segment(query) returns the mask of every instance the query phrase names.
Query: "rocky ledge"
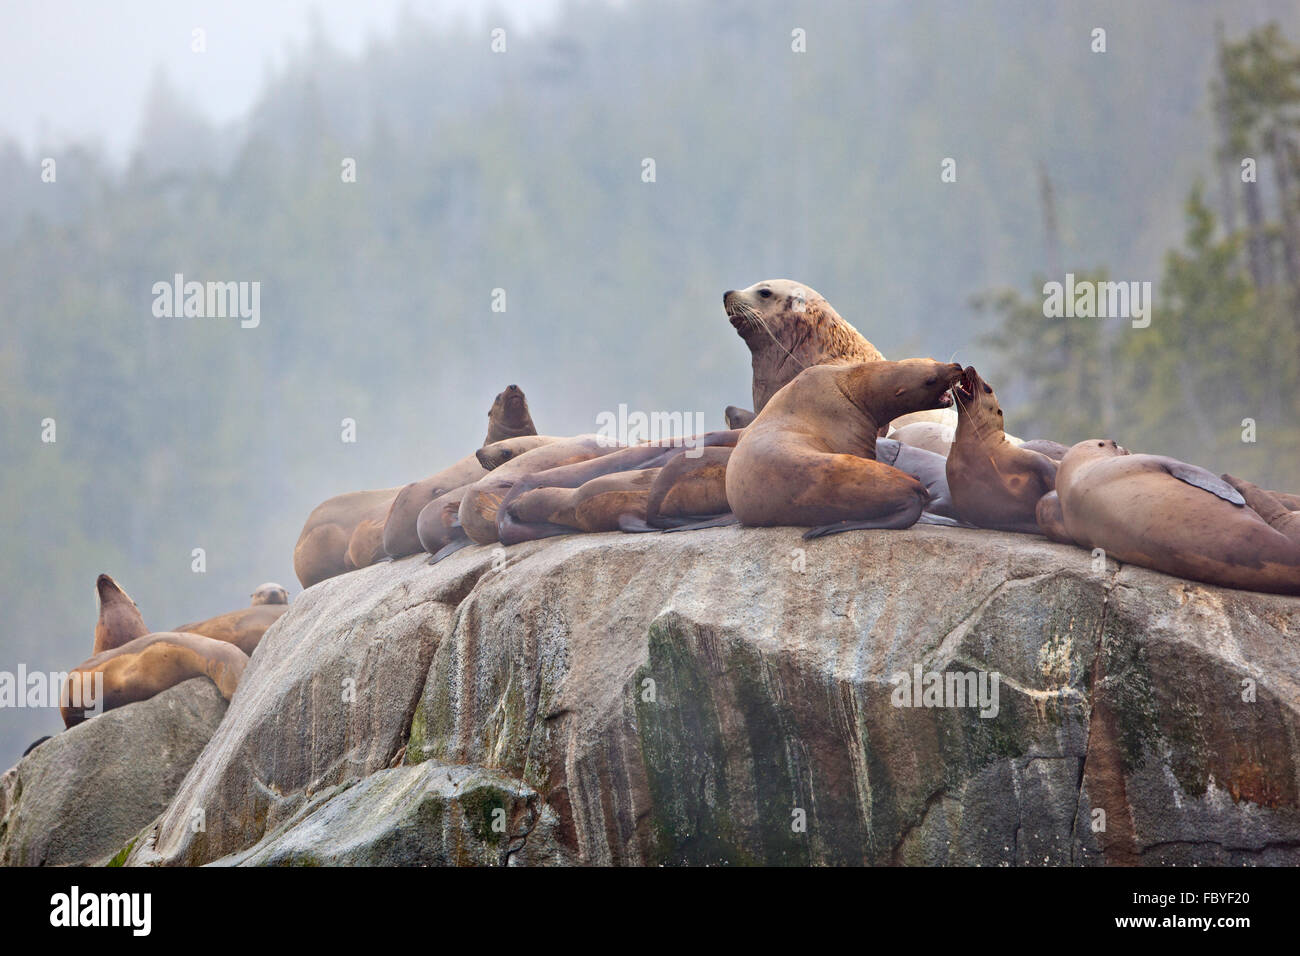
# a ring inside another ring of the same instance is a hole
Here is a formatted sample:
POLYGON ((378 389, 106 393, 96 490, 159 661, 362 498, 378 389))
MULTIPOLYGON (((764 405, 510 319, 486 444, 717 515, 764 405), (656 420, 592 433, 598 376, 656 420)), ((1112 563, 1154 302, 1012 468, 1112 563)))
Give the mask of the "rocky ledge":
MULTIPOLYGON (((460 552, 435 567, 416 557, 333 578, 304 592, 260 644, 226 714, 161 815, 128 841, 127 864, 1244 864, 1300 864, 1300 600, 1209 587, 1110 562, 1033 537, 918 526, 905 532, 860 532, 804 543, 795 529, 723 529, 664 535, 591 535, 460 552), (933 675, 972 675, 970 684, 940 678, 949 694, 927 693, 933 675), (983 703, 951 699, 958 684, 986 691, 983 703)), ((122 721, 155 702, 116 711, 122 721)), ((87 765, 103 755, 68 754, 87 765)))

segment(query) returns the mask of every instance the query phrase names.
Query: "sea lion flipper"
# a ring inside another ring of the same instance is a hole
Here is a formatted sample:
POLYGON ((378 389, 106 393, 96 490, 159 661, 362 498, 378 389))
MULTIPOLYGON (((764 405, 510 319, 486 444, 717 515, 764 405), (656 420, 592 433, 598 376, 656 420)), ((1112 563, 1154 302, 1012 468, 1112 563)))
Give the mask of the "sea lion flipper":
POLYGON ((1169 474, 1183 482, 1211 493, 1233 504, 1244 507, 1246 503, 1245 498, 1233 487, 1206 469, 1170 458, 1159 458, 1169 474))
POLYGON ((684 531, 700 530, 710 528, 733 526, 739 524, 739 520, 734 513, 729 513, 708 518, 702 518, 698 520, 687 519, 687 523, 674 525, 664 529, 664 533, 670 533, 684 531))
POLYGON ((430 558, 427 563, 431 565, 436 564, 456 551, 475 543, 467 538, 466 539, 454 541, 443 547, 430 558))
POLYGON ((626 533, 641 533, 658 532, 662 530, 647 524, 645 520, 629 513, 620 515, 618 521, 619 529, 626 533))

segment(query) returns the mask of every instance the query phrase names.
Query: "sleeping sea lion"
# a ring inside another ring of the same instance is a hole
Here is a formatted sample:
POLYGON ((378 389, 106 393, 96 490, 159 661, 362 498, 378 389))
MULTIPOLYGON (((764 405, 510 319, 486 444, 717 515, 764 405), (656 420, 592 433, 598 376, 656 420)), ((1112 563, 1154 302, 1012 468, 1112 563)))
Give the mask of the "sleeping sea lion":
POLYGON ((226 700, 230 700, 248 662, 248 656, 234 644, 194 634, 162 632, 141 636, 118 647, 93 656, 70 671, 61 693, 60 712, 67 728, 86 720, 86 712, 94 707, 107 710, 149 698, 190 678, 204 676, 210 678, 226 700), (103 674, 103 695, 100 701, 92 701, 74 692, 78 680, 82 688, 93 687, 94 674, 103 674))
POLYGON ((1285 509, 1275 508, 1262 496, 1251 495, 1270 517, 1262 517, 1235 486, 1200 467, 1163 456, 1128 453, 1111 440, 1092 439, 1073 445, 1058 469, 1056 487, 1064 526, 1071 540, 1087 549, 1101 548, 1113 558, 1181 577, 1221 586, 1293 595, 1300 594, 1300 540, 1285 509))

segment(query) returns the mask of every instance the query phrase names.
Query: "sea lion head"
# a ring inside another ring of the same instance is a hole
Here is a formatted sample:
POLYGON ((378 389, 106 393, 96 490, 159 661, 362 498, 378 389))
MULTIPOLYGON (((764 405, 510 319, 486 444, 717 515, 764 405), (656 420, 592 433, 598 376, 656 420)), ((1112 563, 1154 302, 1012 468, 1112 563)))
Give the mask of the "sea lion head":
POLYGON ((943 363, 927 358, 915 358, 892 362, 868 363, 863 368, 878 368, 880 377, 872 393, 894 408, 900 408, 907 412, 952 407, 953 399, 950 389, 962 374, 961 365, 954 363, 943 363))
POLYGON ((498 441, 487 444, 476 451, 475 455, 481 466, 488 471, 494 470, 514 458, 520 452, 507 441, 498 441))
POLYGON ((251 605, 272 604, 288 604, 290 599, 286 588, 276 583, 268 582, 257 587, 251 595, 251 605))
MULTIPOLYGON (((809 286, 787 279, 771 279, 759 282, 743 290, 730 290, 724 293, 723 305, 730 322, 739 334, 748 341, 757 336, 769 342, 769 334, 781 341, 783 330, 817 320, 823 314, 838 316, 824 298, 809 286), (800 316, 801 320, 792 320, 792 316, 800 316)), ((787 348, 794 343, 785 343, 787 348)))
POLYGON ((1071 447, 1066 456, 1074 464, 1081 462, 1112 458, 1131 454, 1128 450, 1113 440, 1093 438, 1078 443, 1071 447))
POLYGON ((1004 433, 1004 414, 992 388, 978 373, 974 366, 967 366, 952 387, 952 394, 956 400, 959 425, 964 421, 973 425, 981 436, 1004 433))
POLYGON ((488 413, 489 427, 484 444, 489 444, 511 437, 537 434, 531 417, 525 395, 518 385, 512 384, 497 395, 488 413))
POLYGON ((149 632, 138 606, 110 575, 101 572, 96 581, 96 589, 99 607, 99 615, 94 629, 93 652, 98 653, 115 648, 149 632))

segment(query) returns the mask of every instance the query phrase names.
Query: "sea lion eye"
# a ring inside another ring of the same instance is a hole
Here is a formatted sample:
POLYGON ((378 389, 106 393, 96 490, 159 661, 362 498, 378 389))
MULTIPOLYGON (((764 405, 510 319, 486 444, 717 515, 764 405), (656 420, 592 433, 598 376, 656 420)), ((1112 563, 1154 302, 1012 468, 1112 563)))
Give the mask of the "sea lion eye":
POLYGON ((986 394, 991 394, 992 390, 990 386, 985 382, 983 387, 986 394))
POLYGON ((771 298, 773 294, 770 289, 765 288, 758 291, 758 295, 762 298, 771 298))
POLYGON ((937 382, 937 377, 932 376, 925 381, 925 386, 934 386, 937 382))

